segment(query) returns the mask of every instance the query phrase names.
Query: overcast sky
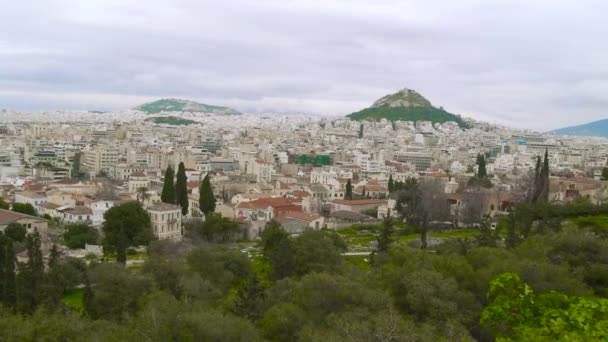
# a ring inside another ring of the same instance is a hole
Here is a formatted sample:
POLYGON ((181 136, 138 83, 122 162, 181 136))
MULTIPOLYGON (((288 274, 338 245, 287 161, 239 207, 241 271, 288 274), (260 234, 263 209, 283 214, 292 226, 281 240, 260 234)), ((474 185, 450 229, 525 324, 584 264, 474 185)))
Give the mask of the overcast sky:
POLYGON ((162 97, 177 97, 230 106, 246 112, 298 112, 332 115, 345 114, 368 106, 379 97, 405 87, 415 89, 437 106, 474 118, 517 127, 544 130, 608 117, 608 1, 510 0, 426 0, 418 1, 396 0, 306 0, 300 1, 278 0, 165 0, 7 0, 0 3, 0 107, 27 110, 52 109, 123 109, 162 97))

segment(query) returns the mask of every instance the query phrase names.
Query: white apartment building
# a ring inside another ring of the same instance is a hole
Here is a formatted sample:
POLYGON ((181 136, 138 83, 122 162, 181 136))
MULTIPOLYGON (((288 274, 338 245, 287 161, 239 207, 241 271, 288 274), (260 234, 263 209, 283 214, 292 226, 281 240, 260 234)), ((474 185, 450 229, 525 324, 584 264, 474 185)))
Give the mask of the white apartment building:
POLYGON ((146 208, 150 216, 153 235, 160 240, 169 239, 179 241, 182 239, 182 223, 181 206, 164 203, 160 203, 146 208))
POLYGON ((81 161, 83 168, 94 176, 102 172, 102 171, 108 175, 112 172, 112 167, 118 162, 120 154, 118 150, 108 147, 99 146, 90 150, 84 151, 82 156, 81 161))

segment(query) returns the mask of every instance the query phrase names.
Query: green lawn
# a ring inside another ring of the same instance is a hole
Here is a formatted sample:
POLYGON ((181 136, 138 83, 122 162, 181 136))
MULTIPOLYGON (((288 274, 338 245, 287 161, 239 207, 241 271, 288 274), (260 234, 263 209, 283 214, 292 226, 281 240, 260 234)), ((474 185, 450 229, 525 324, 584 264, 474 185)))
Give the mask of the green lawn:
POLYGON ((75 289, 71 290, 64 295, 63 300, 66 305, 76 310, 77 312, 82 313, 84 310, 83 302, 84 296, 84 288, 78 288, 80 289, 75 289))
POLYGON ((363 270, 368 269, 372 266, 369 262, 369 256, 344 256, 345 261, 346 260, 347 264, 358 267, 363 270))

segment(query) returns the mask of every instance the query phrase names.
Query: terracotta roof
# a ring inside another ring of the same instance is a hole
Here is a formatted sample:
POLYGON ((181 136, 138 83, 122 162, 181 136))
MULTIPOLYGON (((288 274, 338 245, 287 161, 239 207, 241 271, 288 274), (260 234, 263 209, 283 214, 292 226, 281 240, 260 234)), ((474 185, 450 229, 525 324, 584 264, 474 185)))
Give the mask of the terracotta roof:
POLYGON ((1 209, 0 210, 0 224, 3 225, 20 220, 21 219, 34 219, 38 221, 45 221, 45 220, 37 217, 25 214, 14 212, 9 210, 1 209))
POLYGON ((266 198, 252 201, 248 202, 242 202, 237 205, 236 208, 253 209, 265 209, 269 207, 285 207, 295 205, 291 200, 281 197, 279 198, 266 198))
POLYGON ((26 191, 15 194, 24 197, 35 199, 47 198, 45 197, 47 196, 43 194, 38 192, 29 191, 26 191))
POLYGON ((379 185, 375 184, 369 184, 368 182, 368 184, 364 186, 360 186, 356 187, 353 191, 359 193, 363 192, 365 190, 366 192, 370 191, 375 192, 385 192, 388 190, 387 189, 379 185))
POLYGON ((82 206, 77 206, 77 207, 65 211, 65 213, 68 213, 74 215, 90 215, 92 214, 92 210, 90 208, 82 206))
POLYGON ((46 209, 50 209, 53 210, 61 207, 62 206, 54 203, 46 202, 48 203, 43 203, 38 205, 38 206, 46 209))
POLYGON ((302 198, 309 197, 313 195, 311 193, 307 191, 302 191, 298 190, 296 191, 292 191, 286 194, 287 195, 302 198))
POLYGON ((291 211, 283 215, 282 215, 278 218, 285 218, 298 220, 310 222, 317 220, 321 218, 321 216, 315 214, 311 214, 300 212, 295 211, 291 211))
POLYGON ((333 203, 347 205, 362 205, 379 204, 383 204, 387 202, 386 200, 376 199, 353 200, 349 200, 337 199, 332 201, 333 203))
POLYGON ((201 182, 195 181, 193 182, 188 182, 187 185, 187 189, 192 189, 200 187, 201 182))

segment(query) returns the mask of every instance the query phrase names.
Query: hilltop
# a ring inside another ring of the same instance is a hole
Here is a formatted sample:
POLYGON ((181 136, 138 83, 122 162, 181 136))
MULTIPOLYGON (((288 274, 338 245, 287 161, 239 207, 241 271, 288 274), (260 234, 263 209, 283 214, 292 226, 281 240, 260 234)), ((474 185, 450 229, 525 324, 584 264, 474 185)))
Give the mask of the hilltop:
POLYGON ((468 124, 458 115, 453 114, 446 111, 442 108, 436 108, 425 97, 413 90, 405 88, 396 93, 385 96, 374 102, 372 106, 346 116, 354 120, 376 120, 385 119, 393 121, 401 120, 402 121, 429 121, 433 123, 442 123, 451 121, 456 122, 461 128, 468 128, 468 124))
POLYGON ((143 104, 134 108, 135 110, 139 110, 149 114, 155 114, 163 112, 180 112, 203 113, 208 113, 228 115, 239 115, 243 114, 233 108, 198 103, 193 101, 177 99, 163 99, 152 102, 143 104))
POLYGON ((549 132, 550 133, 554 133, 558 135, 583 136, 594 136, 608 138, 608 119, 604 119, 581 125, 567 127, 559 129, 549 132))

